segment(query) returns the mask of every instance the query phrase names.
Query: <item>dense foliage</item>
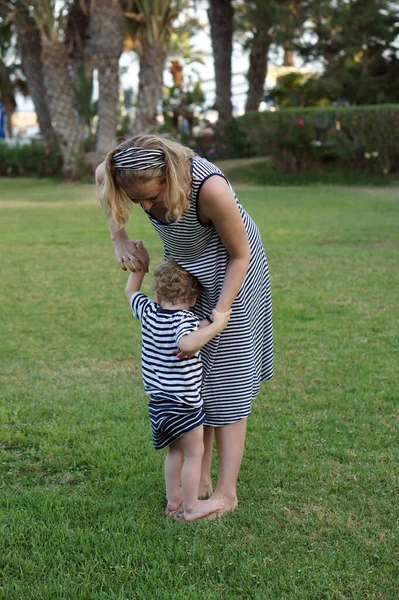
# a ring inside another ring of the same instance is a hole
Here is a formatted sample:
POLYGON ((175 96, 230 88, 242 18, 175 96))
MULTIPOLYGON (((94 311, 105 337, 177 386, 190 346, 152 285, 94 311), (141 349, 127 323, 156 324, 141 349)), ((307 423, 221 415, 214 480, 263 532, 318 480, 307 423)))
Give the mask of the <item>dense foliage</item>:
POLYGON ((315 168, 327 162, 337 162, 356 170, 386 174, 399 171, 399 139, 397 133, 399 126, 399 105, 383 105, 345 108, 337 107, 320 109, 314 108, 290 109, 273 112, 249 112, 237 119, 232 119, 218 125, 215 132, 215 152, 217 157, 234 158, 249 156, 271 156, 275 170, 286 172, 292 172, 315 168))

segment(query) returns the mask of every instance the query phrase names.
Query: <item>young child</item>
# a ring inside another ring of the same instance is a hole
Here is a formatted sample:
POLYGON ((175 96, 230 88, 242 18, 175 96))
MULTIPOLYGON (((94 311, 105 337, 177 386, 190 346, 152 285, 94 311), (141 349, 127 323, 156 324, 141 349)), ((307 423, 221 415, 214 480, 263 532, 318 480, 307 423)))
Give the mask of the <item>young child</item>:
POLYGON ((200 519, 223 508, 224 504, 221 499, 198 500, 202 460, 204 451, 203 436, 203 423, 205 419, 201 398, 202 366, 199 350, 212 338, 222 331, 229 321, 231 310, 222 314, 214 309, 209 320, 201 323, 191 310, 201 290, 200 282, 170 258, 154 270, 153 286, 157 301, 153 301, 139 291, 144 277, 144 270, 132 272, 129 277, 125 292, 135 317, 142 322, 142 372, 145 391, 150 395, 149 412, 155 449, 168 448, 164 467, 167 501, 166 514, 191 522, 200 519))

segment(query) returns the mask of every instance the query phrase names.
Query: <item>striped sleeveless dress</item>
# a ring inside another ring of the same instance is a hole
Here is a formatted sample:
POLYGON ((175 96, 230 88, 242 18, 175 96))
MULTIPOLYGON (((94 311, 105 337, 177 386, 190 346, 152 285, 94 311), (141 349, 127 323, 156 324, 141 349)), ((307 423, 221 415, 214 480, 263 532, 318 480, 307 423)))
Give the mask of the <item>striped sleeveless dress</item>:
POLYGON ((267 260, 258 229, 248 214, 240 204, 230 184, 217 167, 201 157, 193 156, 191 160, 192 189, 190 207, 178 222, 163 223, 147 212, 149 219, 162 240, 166 259, 170 257, 200 280, 204 290, 197 302, 194 311, 200 319, 206 318, 217 304, 229 259, 228 254, 216 230, 212 224, 206 226, 201 224, 198 218, 197 203, 200 190, 206 180, 214 176, 221 176, 227 181, 237 205, 245 226, 251 251, 250 265, 242 286, 232 306, 232 315, 226 328, 201 349, 203 368, 202 396, 206 418, 204 424, 210 426, 221 426, 235 422, 250 415, 251 401, 259 392, 260 382, 273 378, 273 348, 272 311, 270 281, 267 260))

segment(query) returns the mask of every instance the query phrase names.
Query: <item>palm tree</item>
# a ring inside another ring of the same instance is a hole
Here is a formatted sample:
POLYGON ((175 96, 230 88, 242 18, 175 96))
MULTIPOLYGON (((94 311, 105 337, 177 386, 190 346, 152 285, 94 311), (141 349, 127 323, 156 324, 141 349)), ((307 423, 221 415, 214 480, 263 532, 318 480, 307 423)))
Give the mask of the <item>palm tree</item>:
POLYGON ((89 14, 89 7, 84 4, 81 0, 75 0, 68 13, 65 29, 65 42, 68 48, 75 96, 77 101, 80 123, 81 134, 86 138, 91 139, 93 117, 95 117, 96 111, 93 101, 93 73, 95 66, 94 56, 89 51, 88 47, 90 15, 89 14))
POLYGON ((25 6, 21 4, 14 13, 13 22, 17 38, 18 53, 21 61, 23 71, 26 78, 27 87, 35 108, 36 113, 42 138, 48 144, 52 144, 56 141, 56 137, 54 129, 52 125, 46 90, 44 80, 44 75, 42 63, 42 49, 40 32, 35 22, 30 16, 25 6))
POLYGON ((231 91, 231 63, 233 31, 234 27, 233 22, 233 9, 231 0, 209 0, 209 7, 208 14, 213 52, 215 71, 216 93, 216 100, 215 107, 219 114, 219 119, 225 119, 231 116, 232 112, 231 91))
POLYGON ((133 37, 136 43, 135 48, 140 58, 139 85, 136 106, 136 116, 133 128, 133 134, 156 131, 157 127, 157 108, 162 98, 163 86, 163 72, 167 55, 169 51, 169 44, 173 28, 173 22, 188 3, 184 0, 135 0, 134 5, 138 12, 126 11, 126 16, 132 21, 131 26, 133 37))
POLYGON ((65 0, 60 8, 56 8, 57 0, 36 0, 30 7, 30 13, 40 31, 43 57, 43 66, 45 74, 45 81, 51 116, 63 159, 63 174, 70 179, 79 178, 82 161, 82 142, 79 127, 79 119, 71 76, 70 77, 68 49, 63 39, 67 14, 72 4, 72 0, 65 0))
POLYGON ((89 29, 90 36, 89 49, 94 54, 96 67, 98 71, 99 87, 98 116, 98 125, 96 147, 96 151, 102 154, 106 153, 116 136, 117 118, 117 107, 119 91, 119 70, 118 66, 119 58, 123 50, 124 30, 123 14, 119 0, 96 0, 91 13, 89 29))
POLYGON ((15 95, 18 91, 27 96, 26 82, 23 76, 21 65, 13 59, 14 50, 13 45, 13 39, 12 30, 10 22, 2 21, 0 24, 0 102, 4 105, 6 114, 6 126, 8 138, 13 136, 12 125, 12 116, 16 108, 16 102, 15 95))

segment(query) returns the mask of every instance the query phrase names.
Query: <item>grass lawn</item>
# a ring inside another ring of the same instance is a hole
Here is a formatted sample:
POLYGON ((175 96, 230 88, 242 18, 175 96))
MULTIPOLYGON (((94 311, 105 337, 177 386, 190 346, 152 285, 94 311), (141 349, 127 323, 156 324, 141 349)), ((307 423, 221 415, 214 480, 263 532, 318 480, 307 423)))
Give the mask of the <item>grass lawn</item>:
MULTIPOLYGON (((35 180, 1 180, 0 185, 2 301, 0 440, 0 598, 6 600, 187 600, 398 599, 398 343, 399 214, 398 190, 387 188, 340 188, 328 187, 239 189, 240 199, 259 226, 268 254, 272 276, 276 349, 276 379, 263 385, 249 421, 246 452, 239 482, 239 510, 218 521, 181 524, 164 517, 163 454, 153 451, 140 370, 140 331, 123 296, 126 274, 118 268, 100 209, 95 202, 92 187, 35 180)), ((147 244, 154 265, 161 261, 162 245, 136 206, 129 232, 147 244)))

